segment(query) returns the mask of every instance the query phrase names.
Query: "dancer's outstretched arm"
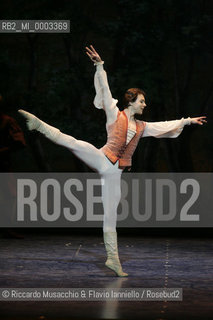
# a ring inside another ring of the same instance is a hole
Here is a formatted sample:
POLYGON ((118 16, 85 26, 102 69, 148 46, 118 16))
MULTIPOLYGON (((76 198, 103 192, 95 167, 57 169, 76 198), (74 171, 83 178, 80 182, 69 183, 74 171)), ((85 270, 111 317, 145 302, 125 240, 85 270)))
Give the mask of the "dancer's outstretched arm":
POLYGON ((111 94, 110 89, 108 84, 107 75, 103 67, 103 63, 104 63, 101 59, 100 55, 98 54, 92 45, 90 45, 90 48, 86 47, 86 53, 96 66, 95 81, 96 96, 94 102, 95 106, 98 108, 103 108, 105 111, 107 119, 107 124, 111 124, 116 121, 117 117, 118 109, 117 105, 116 107, 117 100, 113 99, 111 94))
POLYGON ((207 122, 206 120, 206 116, 202 116, 200 117, 190 118, 190 117, 186 119, 183 118, 179 120, 175 120, 158 122, 146 122, 146 124, 144 132, 142 137, 146 137, 150 136, 158 138, 174 138, 178 137, 181 133, 185 125, 196 124, 202 125, 207 122))

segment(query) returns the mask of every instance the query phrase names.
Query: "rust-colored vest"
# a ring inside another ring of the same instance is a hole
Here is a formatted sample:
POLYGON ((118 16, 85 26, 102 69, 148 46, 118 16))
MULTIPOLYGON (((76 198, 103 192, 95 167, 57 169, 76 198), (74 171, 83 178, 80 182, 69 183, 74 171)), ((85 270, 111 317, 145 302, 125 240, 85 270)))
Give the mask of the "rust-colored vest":
POLYGON ((117 160, 119 160, 119 168, 131 167, 131 163, 132 163, 131 159, 134 152, 140 139, 144 132, 145 124, 143 121, 136 120, 136 133, 134 137, 130 141, 127 145, 126 142, 128 126, 128 119, 126 114, 123 110, 122 112, 118 111, 117 119, 114 123, 107 126, 107 133, 108 135, 107 142, 101 149, 104 153, 109 159, 112 163, 116 163, 117 160))

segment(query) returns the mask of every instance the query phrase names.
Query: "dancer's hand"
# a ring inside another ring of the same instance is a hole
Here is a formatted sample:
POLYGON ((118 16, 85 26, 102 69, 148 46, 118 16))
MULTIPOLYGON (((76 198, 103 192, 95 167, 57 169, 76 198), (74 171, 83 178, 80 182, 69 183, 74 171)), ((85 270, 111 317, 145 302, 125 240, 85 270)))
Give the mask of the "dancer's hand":
POLYGON ((90 45, 90 48, 86 47, 86 53, 93 62, 100 62, 102 61, 101 58, 92 45, 90 45))
POLYGON ((203 116, 199 117, 191 118, 191 123, 196 124, 203 125, 203 124, 208 122, 205 120, 206 116, 203 116))

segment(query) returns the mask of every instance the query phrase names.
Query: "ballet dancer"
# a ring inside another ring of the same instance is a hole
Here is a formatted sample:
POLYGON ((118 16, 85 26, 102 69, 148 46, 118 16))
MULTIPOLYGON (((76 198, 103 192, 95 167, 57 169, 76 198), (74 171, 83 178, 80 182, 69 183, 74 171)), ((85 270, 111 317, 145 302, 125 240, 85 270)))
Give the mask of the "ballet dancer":
POLYGON ((106 73, 103 67, 104 62, 96 51, 92 45, 86 48, 86 53, 96 67, 94 82, 96 93, 94 104, 96 108, 103 109, 106 114, 107 143, 99 149, 84 141, 78 140, 71 136, 64 134, 58 129, 49 125, 28 112, 21 110, 18 111, 27 119, 27 125, 29 130, 37 130, 56 144, 66 147, 77 157, 92 169, 100 174, 102 181, 102 199, 104 212, 103 225, 103 234, 104 242, 107 254, 106 266, 115 272, 118 277, 128 277, 127 273, 123 272, 118 253, 116 225, 117 217, 117 209, 121 196, 120 184, 122 171, 127 167, 131 168, 131 159, 140 138, 150 136, 158 138, 164 137, 171 138, 178 137, 182 131, 184 126, 192 123, 202 125, 206 123, 205 116, 160 122, 148 122, 140 121, 135 119, 135 114, 142 114, 146 104, 144 91, 137 88, 132 88, 126 91, 124 98, 124 110, 120 111, 117 106, 117 100, 112 98, 107 79, 106 73))

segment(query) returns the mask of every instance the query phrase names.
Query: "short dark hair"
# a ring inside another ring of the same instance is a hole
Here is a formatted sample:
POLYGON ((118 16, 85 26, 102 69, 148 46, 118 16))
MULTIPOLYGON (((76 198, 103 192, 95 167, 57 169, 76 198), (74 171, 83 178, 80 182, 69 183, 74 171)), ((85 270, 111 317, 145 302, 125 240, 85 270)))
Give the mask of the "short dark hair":
POLYGON ((128 89, 124 95, 123 104, 124 102, 124 108, 128 108, 130 102, 135 102, 137 98, 138 95, 141 94, 145 96, 146 94, 142 89, 136 88, 132 88, 128 89))

